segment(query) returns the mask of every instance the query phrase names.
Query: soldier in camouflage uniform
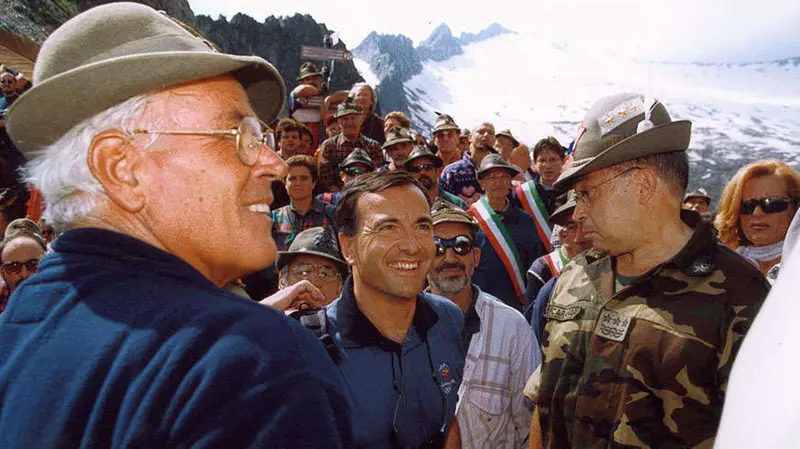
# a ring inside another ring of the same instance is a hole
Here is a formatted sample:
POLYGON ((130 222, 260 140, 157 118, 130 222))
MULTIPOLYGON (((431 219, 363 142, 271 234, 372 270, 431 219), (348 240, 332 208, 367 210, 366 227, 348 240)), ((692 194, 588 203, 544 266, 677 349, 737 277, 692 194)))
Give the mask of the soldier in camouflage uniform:
POLYGON ((558 178, 558 188, 574 186, 578 202, 573 216, 596 250, 577 256, 563 270, 545 314, 546 324, 542 342, 544 362, 526 386, 526 394, 535 402, 537 416, 532 424, 532 447, 559 448, 711 448, 719 422, 729 373, 740 345, 769 288, 760 272, 716 240, 710 227, 694 211, 679 212, 689 175, 685 150, 689 145, 691 122, 671 120, 664 106, 658 102, 646 104, 641 94, 621 94, 599 100, 584 117, 575 145, 575 162, 558 178))

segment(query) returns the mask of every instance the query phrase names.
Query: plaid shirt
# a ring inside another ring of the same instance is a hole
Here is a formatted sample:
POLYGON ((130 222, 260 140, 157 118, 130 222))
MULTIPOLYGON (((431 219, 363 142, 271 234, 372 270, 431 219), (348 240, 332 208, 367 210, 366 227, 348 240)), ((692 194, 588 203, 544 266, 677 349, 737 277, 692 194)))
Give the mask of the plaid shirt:
POLYGON ((334 207, 315 198, 312 201, 311 209, 304 216, 294 210, 291 204, 271 212, 273 223, 272 234, 279 251, 286 251, 289 247, 297 234, 313 227, 321 227, 334 226, 334 207))
POLYGON ((322 189, 328 190, 333 185, 339 185, 340 180, 339 173, 339 165, 355 148, 362 148, 368 152, 374 165, 378 167, 385 164, 382 150, 378 142, 361 134, 355 141, 348 141, 340 134, 324 141, 321 146, 321 152, 319 162, 319 179, 318 183, 322 189))

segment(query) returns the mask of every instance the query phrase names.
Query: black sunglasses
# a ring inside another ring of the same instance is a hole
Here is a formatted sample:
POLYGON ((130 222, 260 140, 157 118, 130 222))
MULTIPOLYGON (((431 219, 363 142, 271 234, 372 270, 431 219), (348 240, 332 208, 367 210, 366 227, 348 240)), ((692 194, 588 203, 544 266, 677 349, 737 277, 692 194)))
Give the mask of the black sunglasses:
POLYGON ((16 80, 10 79, 12 80, 6 79, 2 79, 4 80, 0 80, 0 83, 5 84, 9 84, 13 85, 16 84, 16 80))
POLYGON ((762 211, 766 214, 778 213, 787 210, 790 203, 790 199, 777 197, 765 197, 767 198, 755 199, 750 199, 742 201, 740 212, 743 215, 749 215, 754 213, 756 206, 760 206, 762 211))
POLYGON ((29 272, 35 272, 38 268, 40 260, 38 259, 30 259, 23 262, 11 262, 2 264, 2 269, 9 274, 15 275, 20 273, 24 266, 29 272))
POLYGON ((459 255, 467 255, 473 248, 473 243, 469 237, 462 235, 449 239, 443 239, 439 237, 434 237, 434 241, 436 246, 436 257, 440 257, 444 255, 447 248, 451 248, 459 255))
POLYGON ((435 168, 435 164, 429 163, 430 164, 425 164, 408 168, 408 171, 412 173, 420 173, 424 171, 429 171, 434 169, 435 168))
POLYGON ((350 176, 354 177, 362 175, 368 172, 364 169, 359 167, 348 167, 343 169, 344 173, 345 173, 350 176))

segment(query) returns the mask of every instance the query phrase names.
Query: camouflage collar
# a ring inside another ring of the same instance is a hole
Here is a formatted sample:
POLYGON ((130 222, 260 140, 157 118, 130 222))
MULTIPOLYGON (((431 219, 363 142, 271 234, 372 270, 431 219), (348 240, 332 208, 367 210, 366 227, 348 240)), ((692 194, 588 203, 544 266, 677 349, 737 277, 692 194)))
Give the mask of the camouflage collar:
POLYGON ((663 265, 675 266, 689 276, 698 277, 702 277, 709 274, 714 270, 716 263, 716 238, 714 234, 710 223, 704 221, 698 212, 687 210, 681 210, 681 218, 683 222, 694 229, 694 233, 687 244, 672 258, 663 265))
MULTIPOLYGON (((702 277, 711 273, 716 265, 716 249, 717 241, 710 223, 704 221, 699 213, 689 210, 681 210, 681 218, 684 223, 694 229, 694 233, 685 246, 674 256, 669 260, 651 270, 643 276, 650 276, 666 266, 674 267, 686 274, 693 277, 702 277)), ((607 255, 592 249, 583 254, 588 265, 593 265, 597 262, 607 259, 607 255)))

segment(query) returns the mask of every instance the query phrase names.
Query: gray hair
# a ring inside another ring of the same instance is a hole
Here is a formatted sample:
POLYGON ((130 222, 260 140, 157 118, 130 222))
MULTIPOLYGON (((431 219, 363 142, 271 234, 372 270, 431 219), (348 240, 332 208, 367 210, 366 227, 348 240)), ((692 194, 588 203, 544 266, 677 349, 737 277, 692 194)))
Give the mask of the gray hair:
MULTIPOLYGON (((42 193, 45 203, 44 219, 59 233, 66 231, 81 220, 90 216, 100 200, 108 199, 102 186, 92 174, 88 164, 88 152, 94 137, 103 130, 118 129, 132 136, 135 121, 142 116, 152 94, 145 94, 133 98, 107 109, 75 126, 52 144, 37 151, 32 159, 22 170, 26 182, 36 187, 42 193)), ((150 144, 158 136, 152 135, 150 144)))
POLYGON ((362 83, 357 83, 353 85, 350 91, 349 96, 354 98, 357 92, 361 88, 366 88, 370 90, 372 102, 371 107, 371 112, 373 112, 377 103, 377 98, 375 90, 368 84, 364 82, 360 82, 362 83))

